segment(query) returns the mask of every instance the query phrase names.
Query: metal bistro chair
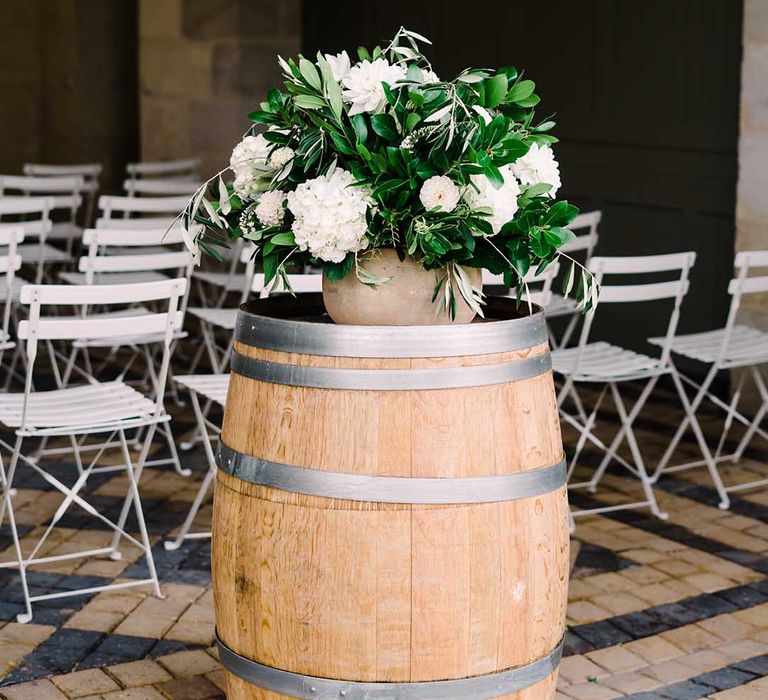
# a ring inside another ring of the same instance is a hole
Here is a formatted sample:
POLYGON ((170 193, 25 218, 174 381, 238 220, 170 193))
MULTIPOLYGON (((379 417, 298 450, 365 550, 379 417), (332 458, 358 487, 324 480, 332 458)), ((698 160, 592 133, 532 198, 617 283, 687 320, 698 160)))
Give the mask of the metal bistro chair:
MULTIPOLYGON (((525 284, 528 292, 521 297, 521 305, 529 302, 541 306, 545 311, 553 298, 552 285, 559 272, 560 266, 556 261, 549 264, 545 270, 538 274, 533 269, 525 276, 525 284), (530 289, 531 285, 535 289, 530 289)), ((504 286, 504 275, 492 275, 487 270, 483 270, 483 286, 504 286)), ((512 297, 516 296, 516 290, 507 290, 506 296, 512 297)))
POLYGON ((86 227, 91 225, 95 209, 96 199, 100 185, 99 179, 103 169, 101 164, 94 163, 72 164, 64 164, 60 165, 28 163, 23 166, 23 174, 38 177, 54 177, 79 176, 83 178, 85 182, 86 207, 83 222, 86 227))
POLYGON ((46 244, 47 237, 52 229, 52 223, 50 217, 50 209, 54 203, 51 197, 0 197, 0 230, 24 228, 25 239, 32 238, 37 238, 39 242, 32 246, 21 244, 16 250, 22 257, 22 264, 34 268, 34 283, 42 283, 46 275, 46 265, 50 262, 63 262, 64 258, 69 258, 62 251, 46 244), (12 221, 6 219, 10 216, 12 221))
POLYGON ((0 523, 7 513, 16 560, 2 563, 3 567, 18 568, 21 580, 25 610, 17 619, 23 623, 32 620, 32 603, 73 595, 152 584, 157 595, 161 593, 141 504, 138 483, 156 428, 171 419, 163 409, 162 399, 172 340, 182 321, 178 310, 188 282, 182 279, 131 285, 97 286, 29 285, 22 290, 21 301, 29 306, 28 319, 19 324, 19 338, 25 341, 29 365, 23 393, 0 395, 0 422, 16 432, 13 444, 0 439, 0 446, 9 458, 0 460, 0 485, 3 495, 0 505, 0 523), (99 382, 91 378, 84 385, 48 391, 34 391, 32 382, 39 341, 68 340, 87 337, 119 342, 126 334, 153 333, 163 348, 163 357, 153 400, 119 380, 99 382), (78 461, 71 485, 50 473, 36 460, 25 456, 25 443, 31 439, 55 436, 77 439, 106 434, 108 443, 117 438, 123 456, 127 490, 119 517, 114 521, 109 519, 82 494, 89 477, 97 470, 101 449, 87 466, 78 461), (27 581, 27 569, 33 565, 106 554, 117 560, 122 556, 119 547, 122 539, 136 545, 146 557, 149 574, 147 578, 36 595, 31 594, 27 581), (63 495, 63 500, 32 550, 26 555, 22 550, 13 508, 13 483, 20 463, 27 465, 41 478, 63 495), (78 506, 113 531, 111 543, 104 547, 39 557, 42 548, 53 529, 72 505, 78 506), (41 312, 48 306, 80 308, 92 304, 127 305, 160 302, 164 309, 128 318, 92 319, 78 315, 47 317, 41 312), (144 430, 144 435, 137 459, 133 464, 126 434, 128 430, 144 430), (138 539, 125 530, 126 520, 132 509, 140 529, 138 539))
MULTIPOLYGON (((768 363, 768 332, 736 322, 742 299, 746 295, 768 292, 768 250, 738 252, 735 259, 736 277, 729 282, 728 292, 732 298, 725 327, 700 333, 675 336, 671 349, 674 355, 690 358, 711 365, 701 385, 681 373, 673 366, 675 375, 694 389, 695 393, 683 419, 652 477, 654 483, 663 475, 709 464, 708 460, 699 460, 673 466, 669 465, 671 457, 689 425, 696 427, 695 415, 705 397, 726 412, 726 421, 713 457, 715 463, 738 462, 756 434, 768 441, 768 432, 760 427, 768 411, 768 387, 759 367, 768 363), (718 371, 744 368, 744 371, 728 405, 709 391, 718 371), (751 377, 763 403, 751 420, 737 411, 746 377, 751 377), (746 430, 733 453, 724 455, 722 450, 734 419, 746 426, 746 430), (757 270, 760 274, 749 276, 757 270)), ((712 475, 720 500, 720 507, 724 509, 730 506, 729 493, 768 485, 768 479, 762 478, 744 483, 727 486, 712 475)), ((654 338, 648 341, 660 345, 660 339, 654 338)))
POLYGON ((15 349, 16 345, 11 335, 12 312, 14 301, 18 300, 20 291, 19 284, 24 285, 23 279, 19 283, 16 273, 20 268, 22 261, 16 247, 24 240, 24 231, 22 227, 0 230, 0 244, 6 253, 0 256, 0 303, 2 303, 2 327, 0 331, 0 364, 1 366, 5 351, 15 349))
MULTIPOLYGON (((601 286, 599 308, 606 304, 619 303, 636 303, 659 300, 672 300, 672 307, 659 359, 602 341, 590 343, 589 338, 595 311, 586 314, 578 346, 552 352, 553 370, 565 380, 557 398, 562 418, 580 433, 569 471, 570 478, 587 440, 606 452, 590 481, 568 485, 572 489, 586 487, 593 493, 611 461, 615 461, 640 480, 644 496, 642 501, 586 509, 573 512, 572 517, 648 506, 656 517, 666 520, 667 516, 658 506, 644 460, 633 430, 633 424, 660 378, 667 375, 672 378, 684 408, 688 411, 688 398, 670 360, 671 348, 680 313, 680 307, 689 287, 689 272, 695 261, 695 252, 618 258, 593 257, 588 268, 601 286), (562 406, 574 383, 605 385, 586 423, 567 413, 562 406), (618 412, 621 426, 608 447, 593 432, 597 413, 608 389, 618 412), (673 281, 624 284, 606 283, 605 276, 677 273, 673 281), (631 410, 627 411, 619 389, 620 383, 642 381, 646 382, 631 410), (627 461, 616 452, 625 439, 628 445, 633 462, 627 461)), ((716 476, 716 471, 700 428, 694 417, 692 423, 701 451, 716 476)))
POLYGON ((62 242, 67 250, 63 251, 53 246, 45 246, 46 262, 71 262, 73 244, 81 238, 83 229, 78 223, 78 215, 88 186, 84 178, 80 176, 41 177, 31 176, 10 176, 2 175, 0 179, 0 196, 10 193, 10 196, 45 196, 51 199, 49 211, 52 221, 51 231, 47 235, 47 242, 56 241, 62 242))

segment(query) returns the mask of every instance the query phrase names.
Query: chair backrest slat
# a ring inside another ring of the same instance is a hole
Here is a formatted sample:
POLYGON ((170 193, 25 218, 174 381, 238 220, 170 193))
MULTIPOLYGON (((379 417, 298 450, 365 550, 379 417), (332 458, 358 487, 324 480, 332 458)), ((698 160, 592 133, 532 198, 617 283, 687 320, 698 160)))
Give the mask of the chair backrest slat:
POLYGON ((128 230, 147 229, 167 229, 179 224, 175 217, 159 216, 161 217, 148 217, 124 219, 122 218, 97 218, 95 227, 99 229, 105 228, 112 229, 124 229, 128 230))
POLYGON ((128 179, 124 181, 123 187, 128 196, 147 195, 167 196, 182 195, 192 196, 198 190, 202 183, 196 180, 187 179, 165 178, 158 178, 154 179, 128 179))
POLYGON ((197 174, 201 166, 201 162, 199 158, 189 158, 187 159, 181 159, 162 161, 152 161, 131 163, 126 166, 126 171, 131 177, 151 175, 165 175, 173 173, 186 173, 197 174))
POLYGON ((119 211, 126 219, 135 214, 157 214, 176 215, 183 211, 189 201, 189 196, 165 197, 134 197, 105 195, 99 198, 98 206, 102 213, 102 218, 109 220, 114 218, 113 214, 119 211))
POLYGON ((166 298, 166 294, 183 295, 187 285, 186 278, 172 280, 129 284, 105 285, 27 285, 21 288, 20 301, 24 304, 31 304, 36 301, 43 305, 56 305, 69 306, 141 303, 166 298))
POLYGON ((79 270, 83 272, 129 272, 155 270, 184 269, 192 264, 192 255, 188 251, 148 254, 130 254, 86 256, 79 258, 79 270))
POLYGON ((622 274, 651 273, 678 270, 685 266, 691 267, 695 260, 695 253, 691 252, 642 256, 609 257, 599 256, 593 257, 588 266, 589 270, 596 273, 601 272, 605 274, 622 274))
POLYGON ((28 163, 23 166, 23 171, 25 175, 41 176, 80 176, 91 179, 98 178, 101 174, 103 169, 101 164, 92 163, 76 164, 63 164, 59 165, 47 164, 28 163))
MULTIPOLYGON (((34 329, 37 340, 74 340, 87 338, 91 340, 100 339, 116 339, 162 333, 168 324, 168 315, 161 313, 149 313, 151 314, 132 315, 116 318, 84 318, 77 317, 63 318, 52 317, 39 319, 34 329)), ((30 337, 32 327, 30 321, 20 321, 18 335, 20 339, 26 339, 30 337)), ((181 312, 174 312, 172 325, 175 331, 181 327, 182 317, 181 312)))
POLYGON ((184 243, 184 238, 180 226, 170 228, 164 227, 140 229, 105 228, 87 229, 83 232, 83 243, 87 246, 93 243, 98 245, 111 246, 136 247, 166 245, 170 246, 184 243))
POLYGON ((5 215, 22 215, 39 214, 41 218, 48 218, 50 210, 54 207, 55 202, 53 197, 37 196, 4 196, 0 198, 0 216, 5 215))
POLYGON ((42 177, 32 176, 14 176, 0 175, 0 192, 7 190, 16 190, 26 193, 61 194, 67 193, 74 194, 85 190, 85 179, 81 176, 42 177))
MULTIPOLYGON (((681 283, 676 281, 634 285, 606 285, 601 287, 599 303, 651 301, 675 298, 681 293, 681 283)), ((682 293, 687 294, 689 286, 687 281, 683 286, 682 293)))

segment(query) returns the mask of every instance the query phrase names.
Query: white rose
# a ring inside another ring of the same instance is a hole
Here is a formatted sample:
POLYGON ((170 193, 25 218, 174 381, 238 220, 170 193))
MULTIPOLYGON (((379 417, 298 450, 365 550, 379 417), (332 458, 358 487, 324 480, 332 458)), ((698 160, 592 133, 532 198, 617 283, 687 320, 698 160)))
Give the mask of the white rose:
POLYGON ((271 146, 261 134, 254 136, 248 136, 235 146, 230 159, 230 168, 235 175, 233 186, 236 193, 245 198, 251 198, 266 188, 266 183, 264 179, 265 172, 268 168, 267 159, 271 146))
POLYGON ((426 210, 438 209, 439 211, 450 212, 455 208, 460 198, 460 192, 458 188, 448 176, 433 176, 424 182, 421 188, 419 196, 422 203, 426 210))
POLYGON ((509 164, 499 168, 505 182, 497 189, 485 175, 481 174, 471 176, 471 180, 474 186, 469 186, 464 195, 464 199, 473 209, 486 208, 492 210, 492 216, 488 219, 491 224, 494 234, 499 233, 502 227, 513 218, 518 209, 517 197, 520 193, 520 188, 509 164))
POLYGON ((380 58, 373 61, 362 61, 351 68, 348 75, 342 80, 343 92, 343 99, 351 105, 349 112, 350 116, 360 113, 381 113, 387 104, 382 82, 392 85, 406 77, 406 70, 399 66, 390 65, 385 59, 380 58))
POLYGON ((349 56, 345 50, 335 55, 325 54, 324 57, 330 66, 333 77, 337 82, 341 82, 349 73, 351 68, 351 64, 349 56))
POLYGON ((561 185, 559 166, 550 147, 546 145, 533 144, 527 154, 518 159, 512 166, 515 177, 524 185, 533 185, 545 183, 551 185, 548 195, 553 198, 561 185))
POLYGON ((313 256, 326 261, 342 262, 348 253, 365 249, 368 245, 366 213, 371 201, 369 188, 354 186, 355 178, 347 171, 337 168, 330 174, 323 175, 298 185, 296 190, 287 195, 288 207, 294 217, 293 230, 296 242, 301 250, 309 250, 313 256))
POLYGON ((262 194, 254 210, 255 215, 261 224, 267 227, 272 226, 279 226, 283 221, 285 212, 283 205, 286 196, 285 193, 279 190, 274 190, 262 194))

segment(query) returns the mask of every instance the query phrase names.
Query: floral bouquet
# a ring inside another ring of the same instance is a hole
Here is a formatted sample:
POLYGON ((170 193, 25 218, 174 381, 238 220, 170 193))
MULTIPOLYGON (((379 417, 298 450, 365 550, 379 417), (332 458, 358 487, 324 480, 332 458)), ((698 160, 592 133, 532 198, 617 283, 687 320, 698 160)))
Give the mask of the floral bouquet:
MULTIPOLYGON (((452 81, 441 81, 419 48, 429 40, 402 27, 385 48, 359 49, 356 64, 347 53, 278 61, 285 75, 284 90, 272 88, 258 110, 249 115, 254 124, 233 151, 229 167, 235 179, 227 185, 219 172, 194 195, 182 216, 185 229, 202 222, 205 228, 187 243, 199 259, 201 251, 220 259, 219 249, 240 237, 252 242, 267 284, 288 285, 287 271, 296 266, 321 266, 327 280, 334 281, 354 275, 361 284, 375 287, 386 284, 389 278, 373 276, 365 264, 372 251, 387 249, 433 273, 436 313, 456 314, 458 299, 482 315, 483 294, 467 273, 472 267, 503 275, 505 284, 523 293, 525 275, 533 268, 540 272, 559 255, 558 248, 575 237, 567 227, 579 211, 572 205, 555 197, 562 183, 553 151, 552 119, 537 119, 535 85, 514 68, 466 69, 452 81)), ((572 261, 563 281, 566 295, 573 289, 585 309, 591 306, 598 291, 592 278, 572 261)))

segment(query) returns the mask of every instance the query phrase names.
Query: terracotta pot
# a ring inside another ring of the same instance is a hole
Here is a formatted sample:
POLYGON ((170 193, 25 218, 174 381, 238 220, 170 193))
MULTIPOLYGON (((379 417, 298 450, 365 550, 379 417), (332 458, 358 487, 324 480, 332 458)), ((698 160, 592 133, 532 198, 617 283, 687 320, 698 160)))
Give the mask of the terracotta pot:
MULTIPOLYGON (((476 315, 457 292, 457 308, 455 320, 451 320, 448 314, 442 311, 436 315, 436 304, 431 301, 438 274, 444 274, 443 270, 426 270, 418 263, 407 256, 402 262, 393 249, 379 249, 360 256, 360 265, 374 276, 380 278, 391 277, 388 282, 372 287, 361 283, 353 271, 340 281, 332 281, 323 276, 323 296, 325 307, 329 315, 336 323, 348 325, 421 325, 465 324, 471 322, 476 315)), ((482 269, 464 267, 474 287, 482 288, 482 269)))

